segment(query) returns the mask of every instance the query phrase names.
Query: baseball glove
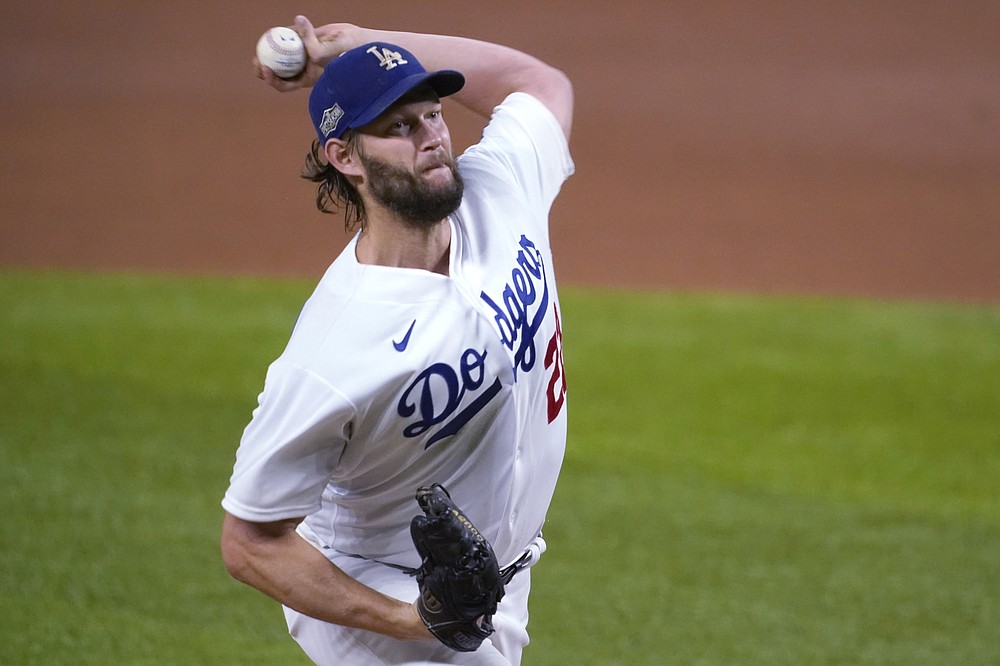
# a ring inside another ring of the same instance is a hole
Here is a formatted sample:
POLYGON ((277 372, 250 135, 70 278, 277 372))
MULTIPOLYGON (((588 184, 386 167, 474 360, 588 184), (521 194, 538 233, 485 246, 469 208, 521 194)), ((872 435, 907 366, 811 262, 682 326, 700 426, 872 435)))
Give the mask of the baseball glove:
POLYGON ((492 617, 504 593, 498 562, 491 545, 454 503, 445 488, 439 484, 418 488, 416 500, 425 515, 416 515, 411 522, 411 535, 422 564, 409 572, 416 577, 420 592, 416 605, 421 618, 433 635, 450 648, 464 652, 474 651, 493 632, 492 617))

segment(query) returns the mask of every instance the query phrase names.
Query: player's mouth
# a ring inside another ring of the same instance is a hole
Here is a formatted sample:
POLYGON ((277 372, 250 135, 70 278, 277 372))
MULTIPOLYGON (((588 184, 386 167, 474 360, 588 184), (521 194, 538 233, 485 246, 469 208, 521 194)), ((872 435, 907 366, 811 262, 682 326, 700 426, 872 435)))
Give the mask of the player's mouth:
POLYGON ((439 149, 433 152, 428 158, 428 160, 421 170, 425 172, 429 172, 439 169, 446 169, 450 171, 453 169, 453 161, 444 150, 439 149))
POLYGON ((450 175, 452 174, 453 168, 450 161, 440 160, 436 160, 424 166, 421 170, 422 174, 426 176, 434 176, 439 173, 446 173, 450 175))
POLYGON ((450 173, 451 169, 450 165, 441 163, 443 164, 438 164, 429 166, 425 168, 425 173, 431 173, 439 171, 446 171, 450 173))

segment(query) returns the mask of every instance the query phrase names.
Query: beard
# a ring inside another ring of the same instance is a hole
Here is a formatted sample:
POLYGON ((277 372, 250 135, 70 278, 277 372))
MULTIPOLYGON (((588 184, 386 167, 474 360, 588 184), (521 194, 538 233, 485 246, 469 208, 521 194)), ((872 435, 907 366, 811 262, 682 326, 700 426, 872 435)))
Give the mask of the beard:
POLYGON ((430 226, 444 219, 456 211, 462 200, 465 185, 452 159, 446 163, 452 175, 451 182, 442 184, 430 184, 409 171, 374 158, 362 156, 361 161, 367 172, 369 180, 369 190, 374 200, 417 226, 430 226))

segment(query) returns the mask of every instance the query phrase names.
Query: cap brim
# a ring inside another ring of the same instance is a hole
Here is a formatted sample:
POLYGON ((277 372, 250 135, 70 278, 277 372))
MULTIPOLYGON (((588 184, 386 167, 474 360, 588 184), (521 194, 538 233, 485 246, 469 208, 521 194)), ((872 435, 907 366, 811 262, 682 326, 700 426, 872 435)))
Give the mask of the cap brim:
POLYGON ((386 110, 412 90, 423 84, 427 84, 436 92, 439 97, 445 97, 458 92, 464 86, 465 80, 462 74, 453 70, 440 70, 433 72, 424 72, 412 75, 401 80, 381 95, 367 108, 349 123, 348 129, 357 129, 370 123, 383 114, 386 110))

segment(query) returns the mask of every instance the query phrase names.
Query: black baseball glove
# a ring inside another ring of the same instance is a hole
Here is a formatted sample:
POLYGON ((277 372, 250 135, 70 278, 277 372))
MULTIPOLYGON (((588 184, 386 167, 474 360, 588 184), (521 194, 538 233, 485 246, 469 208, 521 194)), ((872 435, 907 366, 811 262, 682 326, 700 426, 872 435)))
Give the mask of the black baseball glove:
POLYGON ((425 515, 416 515, 411 522, 411 536, 422 561, 420 566, 410 572, 418 582, 420 593, 416 606, 423 622, 442 643, 457 651, 468 652, 476 650, 493 631, 492 618, 504 593, 498 562, 491 545, 454 503, 445 488, 439 484, 418 488, 416 500, 425 515))

